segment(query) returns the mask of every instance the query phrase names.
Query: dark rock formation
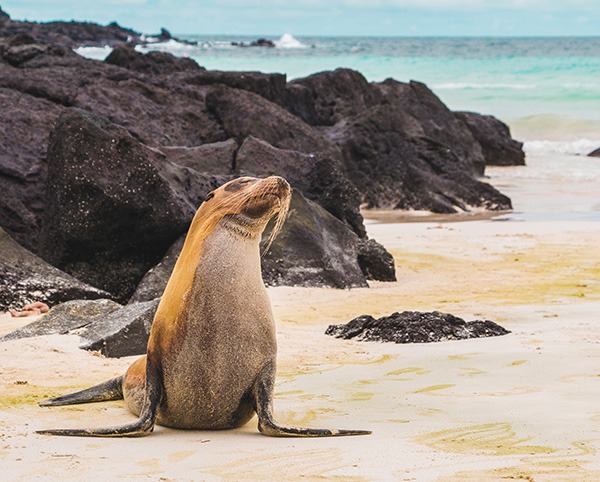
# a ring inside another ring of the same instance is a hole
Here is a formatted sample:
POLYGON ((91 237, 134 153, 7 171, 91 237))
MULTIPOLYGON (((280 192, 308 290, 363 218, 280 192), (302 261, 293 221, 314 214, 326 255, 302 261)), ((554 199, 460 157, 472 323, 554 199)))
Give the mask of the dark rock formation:
POLYGON ((151 325, 160 300, 156 300, 140 303, 133 303, 111 313, 106 316, 87 325, 81 331, 82 344, 81 348, 88 350, 101 352, 105 357, 119 357, 146 354, 147 346, 151 325))
POLYGON ((239 147, 235 139, 230 139, 225 141, 200 145, 192 147, 172 146, 165 146, 160 148, 161 152, 165 154, 167 160, 172 163, 193 169, 199 172, 216 174, 221 175, 231 175, 233 171, 235 160, 239 147))
POLYGON ((231 45, 239 47, 261 47, 274 48, 276 44, 272 41, 268 39, 263 38, 259 38, 259 39, 254 40, 249 43, 239 42, 231 42, 231 45))
MULTIPOLYGON (((208 72, 189 59, 178 59, 166 53, 139 54, 130 47, 117 48, 106 63, 81 58, 66 47, 97 42, 123 46, 124 34, 134 44, 144 39, 115 25, 105 27, 69 22, 34 24, 13 21, 0 15, 0 100, 4 116, 0 121, 0 223, 17 241, 88 281, 110 290, 124 302, 144 273, 162 258, 168 247, 184 232, 191 215, 207 193, 236 174, 283 175, 293 186, 351 228, 359 237, 360 264, 366 276, 393 279, 393 265, 387 254, 367 239, 358 205, 452 212, 474 206, 506 210, 511 203, 490 186, 475 179, 483 170, 492 142, 466 120, 448 110, 424 84, 395 82, 369 83, 358 73, 343 68, 287 83, 284 75, 253 72, 208 72), (57 133, 69 126, 62 119, 47 151, 50 131, 63 111, 74 107, 105 116, 101 123, 91 117, 80 125, 89 142, 72 127, 69 136, 57 133), (39 235, 44 218, 44 236, 39 235), (46 151, 52 157, 48 166, 46 151)), ((508 138, 509 132, 498 128, 498 136, 508 138)), ((492 122, 485 121, 485 129, 497 129, 492 122)), ((298 268, 309 274, 308 264, 298 268)))
POLYGON ((285 106, 288 95, 286 81, 286 75, 275 73, 249 72, 223 71, 214 71, 203 70, 195 72, 180 74, 175 79, 183 84, 202 86, 218 84, 222 84, 232 88, 244 90, 254 93, 272 102, 285 106))
POLYGON ((339 338, 352 339, 359 341, 373 341, 403 343, 422 343, 504 335, 511 332, 493 322, 478 320, 467 322, 450 314, 445 314, 438 312, 416 312, 407 311, 400 313, 396 312, 389 316, 376 319, 369 315, 360 316, 343 325, 330 325, 325 333, 339 338))
POLYGON ((39 319, 31 323, 0 338, 0 342, 10 340, 44 335, 76 333, 80 329, 96 321, 100 320, 123 307, 114 301, 103 299, 98 299, 93 301, 81 300, 73 300, 62 303, 54 307, 45 315, 39 319))
POLYGON ((248 45, 251 47, 267 47, 271 48, 275 47, 275 43, 272 41, 268 39, 262 38, 260 38, 252 42, 248 45))
POLYGON ((289 110, 309 124, 317 126, 331 126, 346 118, 359 114, 381 103, 383 99, 382 93, 365 79, 363 75, 356 71, 348 69, 335 69, 337 70, 317 73, 304 78, 294 80, 289 83, 290 89, 288 95, 287 103, 289 110))
POLYGON ((154 51, 143 54, 137 51, 131 46, 119 46, 114 48, 105 60, 106 63, 148 74, 165 74, 174 72, 204 70, 194 60, 186 58, 177 58, 170 54, 164 52, 154 51))
MULTIPOLYGON (((47 171, 46 160, 49 133, 61 112, 69 105, 106 115, 110 120, 124 127, 137 139, 152 147, 167 145, 189 147, 225 140, 226 136, 218 124, 206 111, 201 91, 203 87, 189 86, 182 88, 177 84, 163 88, 142 78, 146 75, 101 62, 85 59, 72 52, 63 55, 52 49, 16 67, 0 62, 0 100, 4 114, 0 123, 0 223, 12 236, 29 249, 37 250, 39 230, 43 213, 47 171)), ((0 44, 0 58, 4 50, 0 44)))
POLYGON ((368 280, 389 281, 396 281, 395 266, 393 257, 383 246, 373 239, 360 239, 358 249, 358 263, 363 273, 368 280))
POLYGON ((109 300, 101 300, 89 301, 76 300, 61 304, 51 309, 45 316, 34 322, 1 338, 0 342, 28 337, 52 334, 75 334, 81 336, 82 348, 93 351, 98 351, 108 357, 118 357, 145 354, 151 326, 159 301, 155 300, 143 303, 132 303, 124 307, 109 300))
POLYGON ((481 146, 486 165, 501 166, 512 166, 525 165, 525 158, 523 150, 523 143, 516 141, 511 138, 508 126, 499 120, 492 116, 488 116, 470 112, 455 112, 455 116, 467 125, 475 138, 481 146))
POLYGON ((114 22, 106 26, 102 26, 91 22, 61 21, 42 23, 11 20, 3 11, 4 16, 0 22, 0 37, 6 37, 17 34, 26 33, 31 35, 44 43, 73 48, 83 45, 90 45, 99 46, 108 45, 112 46, 129 43, 142 43, 141 34, 130 29, 124 28, 114 22))
POLYGON ((0 25, 1 25, 5 22, 10 20, 10 16, 5 12, 3 11, 1 7, 0 8, 0 25))
POLYGON ((305 196, 319 204, 333 215, 345 223, 361 237, 367 237, 360 209, 358 192, 345 176, 337 159, 321 154, 308 154, 294 150, 279 149, 262 140, 248 135, 237 153, 235 167, 237 173, 251 173, 258 176, 279 175, 284 177, 295 188, 301 191, 305 196))
POLYGON ((456 150, 427 135, 417 136, 402 130, 405 123, 413 124, 415 120, 392 104, 382 104, 362 114, 330 128, 330 136, 342 149, 347 175, 361 194, 361 199, 370 208, 386 208, 428 210, 439 213, 451 213, 470 210, 470 207, 483 207, 490 210, 511 209, 510 200, 488 184, 478 181, 474 176, 474 169, 468 161, 459 157, 456 150))
POLYGON ((593 157, 600 157, 600 148, 598 148, 588 154, 588 156, 593 157))
MULTIPOLYGON (((363 252, 362 241, 346 226, 318 205, 308 200, 298 191, 294 189, 289 216, 280 233, 262 259, 262 270, 264 282, 268 285, 324 286, 338 288, 364 287, 369 274, 361 272, 359 252, 363 252)), ((183 246, 185 236, 181 236, 171 247, 161 262, 146 274, 131 298, 131 302, 148 301, 161 296, 183 246)), ((377 245, 383 253, 378 253, 364 263, 372 271, 380 268, 378 275, 395 278, 393 266, 382 267, 377 255, 387 259, 392 257, 384 248, 370 240, 369 246, 377 245)), ((268 227, 263 237, 264 242, 268 238, 270 227, 268 227)))
POLYGON ((107 45, 112 47, 126 45, 145 45, 149 41, 156 41, 163 42, 171 40, 189 44, 195 44, 191 42, 185 41, 172 36, 168 30, 162 28, 159 34, 149 37, 131 29, 122 27, 115 22, 104 26, 91 22, 67 21, 56 21, 44 23, 12 20, 9 15, 0 9, 0 38, 23 33, 31 35, 44 44, 50 44, 65 47, 70 49, 82 46, 103 46, 107 45))
MULTIPOLYGON (((359 238, 345 224, 338 220, 318 205, 307 199, 294 189, 290 209, 290 214, 277 238, 262 260, 262 275, 267 285, 325 286, 339 288, 364 287, 368 285, 358 263, 358 252, 359 238)), ((264 234, 264 239, 268 238, 269 230, 264 234)))
POLYGON ((0 228, 0 313, 12 309, 20 309, 27 304, 40 301, 52 306, 58 303, 74 299, 95 299, 109 297, 109 293, 90 286, 57 269, 16 243, 5 231, 0 228))
POLYGON ((251 136, 262 139, 274 146, 282 149, 295 150, 310 154, 318 152, 331 153, 338 152, 334 144, 327 140, 319 131, 308 125, 304 121, 288 112, 280 106, 252 92, 244 90, 227 87, 223 85, 214 85, 206 95, 206 106, 208 110, 219 122, 228 137, 234 137, 241 145, 246 137, 251 136))
POLYGON ((142 280, 138 285, 133 295, 129 301, 129 303, 150 301, 161 297, 175 265, 185 241, 186 235, 182 235, 169 249, 161 261, 154 267, 145 274, 142 280))
POLYGON ((106 118, 76 109, 69 109, 62 114, 51 136, 48 154, 48 193, 42 234, 41 255, 56 266, 84 281, 113 293, 119 300, 126 300, 148 269, 156 264, 168 248, 186 229, 195 211, 194 207, 174 192, 151 160, 154 152, 142 146, 123 129, 109 122, 106 118))
POLYGON ((153 37, 157 39, 158 41, 163 42, 174 39, 174 38, 170 32, 166 29, 165 28, 161 28, 161 30, 159 34, 153 37))

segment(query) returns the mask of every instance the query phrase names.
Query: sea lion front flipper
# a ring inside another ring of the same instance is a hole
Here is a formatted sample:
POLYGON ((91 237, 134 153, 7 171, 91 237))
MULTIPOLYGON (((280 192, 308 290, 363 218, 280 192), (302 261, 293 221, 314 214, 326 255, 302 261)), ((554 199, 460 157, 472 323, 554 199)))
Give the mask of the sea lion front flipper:
POLYGON ((273 400, 275 373, 275 368, 274 364, 269 364, 260 374, 255 386, 254 393, 256 401, 256 410, 258 417, 258 426, 259 430, 263 435, 279 437, 321 437, 336 436, 367 435, 372 433, 371 431, 359 430, 338 430, 290 427, 283 427, 276 424, 273 415, 273 400))
POLYGON ((100 437, 137 437, 149 435, 153 430, 157 416, 157 410, 162 398, 162 383, 158 369, 155 365, 150 363, 150 357, 148 357, 146 372, 145 400, 139 417, 136 421, 125 425, 103 428, 81 429, 54 429, 35 431, 39 434, 50 435, 77 436, 100 437))

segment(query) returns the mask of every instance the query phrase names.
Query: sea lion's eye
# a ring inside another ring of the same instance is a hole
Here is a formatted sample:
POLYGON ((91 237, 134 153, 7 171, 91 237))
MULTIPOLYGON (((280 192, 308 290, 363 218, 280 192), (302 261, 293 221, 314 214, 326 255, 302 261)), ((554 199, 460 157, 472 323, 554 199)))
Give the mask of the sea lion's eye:
POLYGON ((210 193, 205 197, 204 202, 206 202, 213 198, 214 197, 214 193, 212 192, 210 193))

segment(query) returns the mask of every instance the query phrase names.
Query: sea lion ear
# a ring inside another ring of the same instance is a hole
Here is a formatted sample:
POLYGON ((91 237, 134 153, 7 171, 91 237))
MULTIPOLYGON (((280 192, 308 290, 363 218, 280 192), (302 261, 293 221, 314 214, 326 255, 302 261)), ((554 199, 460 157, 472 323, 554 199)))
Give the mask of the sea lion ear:
POLYGON ((205 197, 204 202, 207 202, 214 197, 214 192, 211 192, 205 197))

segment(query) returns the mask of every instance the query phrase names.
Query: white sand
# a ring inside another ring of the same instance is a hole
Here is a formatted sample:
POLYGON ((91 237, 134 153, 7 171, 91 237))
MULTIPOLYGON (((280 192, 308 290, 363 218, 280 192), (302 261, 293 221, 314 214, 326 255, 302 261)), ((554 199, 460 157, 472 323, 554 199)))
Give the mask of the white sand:
MULTIPOLYGON (((255 420, 239 430, 219 432, 179 431, 158 427, 151 436, 139 439, 99 439, 40 436, 33 432, 40 428, 103 426, 132 420, 121 401, 68 407, 40 408, 36 404, 40 399, 82 388, 122 373, 133 359, 105 359, 78 349, 78 337, 58 335, 0 343, 0 454, 3 480, 426 480, 471 480, 600 481, 600 222, 475 221, 467 223, 368 224, 369 233, 393 252, 397 265, 398 283, 374 283, 370 289, 344 290, 287 288, 269 289, 279 327, 280 354, 275 410, 281 423, 322 427, 372 429, 371 436, 315 439, 282 439, 259 436, 255 420), (491 319, 514 332, 504 337, 419 345, 398 345, 342 341, 322 334, 330 323, 343 323, 360 314, 380 316, 403 310, 445 311, 467 319, 491 319)), ((0 332, 6 333, 25 322, 1 315, 0 332)))

